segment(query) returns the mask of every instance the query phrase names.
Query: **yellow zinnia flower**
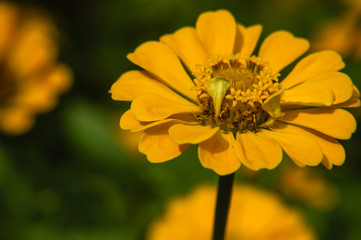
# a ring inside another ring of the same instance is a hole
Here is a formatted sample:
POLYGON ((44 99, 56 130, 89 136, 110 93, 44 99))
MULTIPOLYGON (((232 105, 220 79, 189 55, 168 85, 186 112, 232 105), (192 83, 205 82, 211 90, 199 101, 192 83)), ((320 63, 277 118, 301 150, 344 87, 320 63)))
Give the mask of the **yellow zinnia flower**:
POLYGON ((20 134, 25 132, 30 129, 33 124, 35 115, 38 113, 47 111, 53 108, 56 104, 58 95, 63 92, 70 86, 72 77, 70 69, 66 66, 56 62, 58 48, 56 40, 57 31, 49 19, 39 12, 32 10, 25 10, 20 8, 12 3, 0 2, 0 131, 9 134, 20 134))
MULTIPOLYGON (((232 197, 226 232, 225 240, 236 240, 240 239, 245 240, 306 240, 317 239, 312 231, 305 223, 300 212, 283 204, 281 200, 276 196, 253 187, 244 185, 235 185, 232 197)), ((216 192, 216 188, 209 186, 200 186, 193 191, 190 195, 180 198, 175 198, 167 204, 166 211, 163 216, 151 224, 147 235, 147 239, 152 240, 182 240, 211 239, 211 233, 213 221, 213 214, 216 192)))
POLYGON ((126 72, 113 84, 111 91, 113 100, 132 101, 130 109, 121 117, 120 126, 133 132, 143 131, 139 144, 139 150, 152 162, 163 162, 177 157, 192 144, 199 144, 198 153, 201 164, 221 175, 233 173, 243 164, 254 171, 262 168, 273 169, 279 164, 283 156, 283 150, 299 166, 324 164, 328 169, 335 165, 342 165, 345 157, 344 149, 336 139, 349 139, 356 127, 354 116, 340 107, 354 107, 360 105, 359 92, 347 75, 338 71, 345 66, 341 58, 335 51, 324 51, 310 54, 297 63, 291 72, 279 83, 280 71, 307 51, 309 44, 307 40, 296 37, 286 31, 277 31, 267 37, 263 42, 257 55, 252 55, 262 29, 260 25, 246 27, 237 23, 228 11, 221 10, 213 12, 206 12, 200 15, 195 27, 184 27, 172 34, 165 35, 158 41, 151 41, 143 44, 127 56, 130 61, 144 69, 126 72), (193 79, 188 75, 187 70, 193 75, 193 79))

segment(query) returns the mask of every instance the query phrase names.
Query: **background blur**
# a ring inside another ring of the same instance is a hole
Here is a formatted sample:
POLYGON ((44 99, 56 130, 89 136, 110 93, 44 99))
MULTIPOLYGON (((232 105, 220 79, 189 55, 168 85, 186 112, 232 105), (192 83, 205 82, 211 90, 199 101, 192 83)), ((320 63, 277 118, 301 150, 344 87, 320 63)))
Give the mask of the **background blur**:
MULTIPOLYGON (((29 6, 40 7, 51 15, 60 32, 60 60, 70 66, 74 74, 74 83, 69 92, 61 96, 58 106, 49 113, 39 115, 34 126, 28 133, 18 136, 10 136, 0 133, 0 240, 29 240, 50 239, 85 240, 143 239, 151 221, 163 213, 164 205, 171 196, 184 194, 200 183, 217 183, 217 177, 212 171, 202 168, 197 158, 196 147, 192 147, 177 159, 161 164, 151 164, 130 144, 132 140, 119 129, 118 124, 121 114, 129 107, 127 103, 113 101, 108 91, 121 73, 136 68, 124 57, 142 42, 158 39, 161 35, 172 32, 183 26, 194 25, 198 15, 202 12, 222 8, 230 10, 238 22, 248 25, 259 23, 264 27, 261 39, 276 30, 286 29, 298 36, 312 39, 327 22, 342 18, 350 8, 346 1, 326 0, 282 0, 224 1, 162 0, 29 0, 15 2, 29 6)), ((352 240, 361 239, 361 172, 360 151, 361 133, 359 128, 350 141, 341 141, 347 153, 345 165, 328 170, 322 166, 311 169, 313 173, 306 175, 304 184, 313 184, 313 179, 322 182, 325 195, 331 193, 324 203, 318 204, 311 203, 315 195, 297 197, 285 189, 284 179, 291 161, 287 158, 274 170, 254 173, 242 170, 237 173, 236 180, 240 182, 250 182, 283 196, 285 202, 304 211, 307 220, 321 239, 338 239, 352 240)), ((348 55, 345 57, 346 67, 343 71, 349 75, 360 90, 361 84, 361 60, 348 55)), ((361 113, 358 109, 352 110, 360 125, 361 113)), ((302 183, 301 189, 312 189, 302 183)), ((361 43, 361 34, 357 42, 361 43)))

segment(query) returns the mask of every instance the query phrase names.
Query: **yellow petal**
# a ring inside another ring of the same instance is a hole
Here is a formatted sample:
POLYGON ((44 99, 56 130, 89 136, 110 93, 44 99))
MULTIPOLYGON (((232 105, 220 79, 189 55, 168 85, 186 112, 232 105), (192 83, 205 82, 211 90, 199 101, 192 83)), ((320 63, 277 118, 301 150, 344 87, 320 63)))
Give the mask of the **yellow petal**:
POLYGON ((191 72, 196 71, 196 66, 199 64, 204 64, 207 57, 207 54, 204 49, 202 44, 199 39, 197 33, 195 29, 191 27, 185 27, 180 29, 173 34, 171 34, 161 37, 160 41, 164 43, 173 50, 176 51, 175 52, 185 64, 191 72))
POLYGON ((6 2, 2 1, 1 3, 0 1, 0 60, 3 60, 5 52, 8 50, 9 46, 12 42, 11 39, 13 36, 16 25, 18 18, 18 9, 15 4, 9 3, 11 2, 6 2))
POLYGON ((317 142, 321 148, 323 155, 322 164, 329 169, 331 169, 333 164, 339 166, 343 164, 345 159, 345 152, 343 147, 338 141, 331 137, 325 135, 314 130, 304 128, 295 126, 288 124, 279 123, 271 130, 279 132, 285 132, 301 134, 311 138, 317 142))
POLYGON ((192 90, 195 86, 183 67, 181 63, 174 52, 169 48, 165 45, 159 42, 152 41, 146 42, 139 46, 134 52, 127 55, 128 59, 137 65, 157 76, 168 85, 185 96, 194 101, 197 102, 197 98, 196 91, 192 90))
POLYGON ((220 175, 226 175, 234 172, 240 167, 241 163, 235 154, 234 149, 234 145, 235 141, 232 133, 222 133, 218 131, 213 137, 205 141, 200 143, 198 149, 198 153, 199 159, 203 167, 211 169, 220 175))
POLYGON ((58 45, 54 36, 56 36, 57 32, 54 25, 50 22, 40 18, 34 18, 25 22, 17 32, 17 37, 18 41, 13 42, 12 54, 9 55, 8 64, 11 69, 18 77, 22 77, 36 73, 45 68, 51 67, 54 63, 58 54, 58 45))
POLYGON ((258 136, 263 137, 270 138, 276 141, 282 148, 286 153, 298 166, 303 167, 306 165, 315 166, 319 164, 323 158, 323 154, 321 148, 318 143, 311 138, 310 137, 295 133, 281 132, 275 132, 266 130, 262 130, 257 133, 258 136))
POLYGON ((154 121, 161 120, 175 114, 186 113, 190 113, 199 112, 200 110, 199 106, 193 104, 186 100, 182 102, 176 102, 167 98, 163 97, 159 95, 151 94, 144 94, 139 96, 134 99, 131 105, 131 110, 137 120, 142 121, 154 121))
POLYGON ((304 81, 321 73, 332 71, 337 71, 343 68, 345 65, 340 55, 334 51, 330 50, 326 50, 308 55, 297 63, 293 70, 288 75, 281 83, 282 88, 289 88, 304 81))
POLYGON ((166 161, 173 159, 177 157, 187 149, 190 145, 188 144, 180 145, 171 140, 168 133, 169 127, 173 125, 170 122, 165 124, 159 125, 152 128, 146 130, 141 136, 139 142, 139 151, 147 156, 148 161, 154 163, 158 163, 166 161))
POLYGON ((132 132, 137 132, 142 131, 147 129, 161 124, 170 122, 176 124, 174 123, 194 124, 198 124, 193 114, 187 114, 173 115, 172 118, 169 118, 158 121, 145 122, 143 121, 138 121, 130 110, 127 110, 122 116, 120 120, 120 127, 125 130, 129 130, 132 132))
POLYGON ((313 108, 311 109, 303 109, 297 110, 285 111, 285 115, 280 118, 280 121, 286 122, 297 125, 313 129, 332 137, 340 139, 349 139, 356 128, 356 122, 353 116, 348 112, 342 109, 337 109, 313 108))
POLYGON ((0 112, 0 130, 5 133, 9 135, 18 135, 23 134, 31 129, 31 128, 34 124, 35 120, 33 115, 27 110, 29 109, 15 108, 11 108, 0 112))
POLYGON ((120 101, 131 101, 138 96, 145 94, 157 94, 165 97, 172 100, 177 101, 184 101, 181 96, 173 91, 172 90, 149 75, 144 74, 144 76, 135 78, 125 78, 121 76, 112 86, 110 91, 112 99, 120 101))
POLYGON ((253 52, 257 44, 259 38, 262 31, 262 26, 260 25, 253 25, 249 27, 244 27, 243 25, 237 24, 237 35, 235 44, 234 53, 240 53, 240 56, 250 56, 253 52))
POLYGON ((208 126, 197 125, 193 125, 175 124, 174 126, 170 127, 169 132, 169 134, 172 140, 177 143, 180 144, 190 143, 191 144, 197 144, 204 141, 209 139, 219 131, 219 127, 214 128, 208 125, 208 126))
POLYGON ((336 104, 344 102, 348 100, 352 97, 353 89, 353 85, 351 80, 346 74, 339 72, 327 72, 318 75, 307 80, 307 82, 321 82, 326 84, 331 87, 332 90, 334 94, 334 97, 333 104, 336 104))
POLYGON ((203 13, 199 16, 196 24, 196 28, 199 38, 203 44, 208 56, 212 57, 218 54, 232 54, 233 52, 236 35, 236 23, 234 18, 228 11, 224 10, 220 10, 213 12, 207 12, 203 13))
POLYGON ((335 107, 346 108, 352 108, 359 107, 361 106, 360 99, 360 93, 356 86, 353 85, 353 90, 351 98, 345 102, 335 105, 335 107))
POLYGON ((330 86, 321 82, 317 82, 313 81, 311 82, 307 81, 294 87, 290 89, 286 89, 283 93, 281 97, 281 105, 292 105, 315 106, 331 106, 334 100, 334 95, 332 90, 330 86))
POLYGON ((258 136, 258 135, 252 132, 240 133, 238 132, 235 146, 237 155, 241 162, 249 168, 253 170, 258 170, 262 168, 272 169, 276 167, 281 161, 283 156, 282 150, 278 143, 271 139, 258 136))
POLYGON ((296 38, 290 33, 286 31, 278 31, 273 33, 266 38, 262 44, 260 48, 259 55, 262 59, 269 62, 271 66, 273 72, 276 73, 280 71, 285 67, 295 60, 308 50, 309 46, 309 42, 302 38, 296 38))

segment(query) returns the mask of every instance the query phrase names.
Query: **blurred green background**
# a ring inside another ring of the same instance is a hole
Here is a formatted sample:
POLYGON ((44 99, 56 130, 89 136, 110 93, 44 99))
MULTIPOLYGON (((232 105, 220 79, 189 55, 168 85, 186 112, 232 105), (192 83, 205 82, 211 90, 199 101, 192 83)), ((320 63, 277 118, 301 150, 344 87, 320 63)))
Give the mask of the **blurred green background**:
MULTIPOLYGON (((227 9, 233 13, 237 21, 247 25, 259 23, 265 26, 261 38, 276 30, 283 29, 288 30, 298 36, 310 38, 326 20, 341 17, 347 7, 343 2, 332 0, 274 1, 268 0, 239 1, 223 0, 194 1, 190 0, 50 0, 17 1, 17 3, 42 8, 51 14, 61 33, 60 44, 61 50, 60 61, 67 63, 74 71, 74 83, 70 91, 62 96, 58 106, 50 112, 38 116, 35 126, 30 132, 20 136, 0 135, 0 240, 50 240, 54 239, 83 240, 144 239, 148 224, 163 212, 165 201, 172 196, 186 193, 199 183, 217 183, 217 177, 212 171, 202 168, 197 158, 196 148, 192 147, 177 159, 161 164, 149 164, 143 155, 130 151, 122 142, 118 124, 121 114, 129 107, 128 103, 117 102, 112 100, 108 91, 121 73, 136 68, 124 57, 142 42, 158 39, 161 35, 172 32, 183 26, 194 25, 198 15, 206 10, 227 9)), ((284 197, 286 202, 303 210, 320 239, 338 239, 354 240, 361 239, 361 170, 360 151, 361 133, 358 129, 351 140, 342 142, 347 154, 346 163, 329 171, 322 166, 315 168, 339 192, 339 203, 333 208, 326 211, 313 208, 301 201, 284 197)), ((282 194, 279 187, 279 176, 284 163, 273 171, 261 171, 256 177, 239 171, 236 177, 237 182, 251 182, 263 188, 282 194)), ((356 86, 361 87, 361 62, 346 58, 346 67, 343 71, 350 75, 356 86)), ((360 111, 353 110, 359 123, 361 118, 360 111)))

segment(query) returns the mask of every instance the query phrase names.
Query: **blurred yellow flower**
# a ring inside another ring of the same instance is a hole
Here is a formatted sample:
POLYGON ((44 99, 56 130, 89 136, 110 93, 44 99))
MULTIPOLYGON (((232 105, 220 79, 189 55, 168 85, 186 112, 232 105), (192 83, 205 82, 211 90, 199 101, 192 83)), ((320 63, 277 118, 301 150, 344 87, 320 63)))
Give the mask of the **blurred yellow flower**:
MULTIPOLYGON (((235 185, 232 197, 225 240, 236 240, 240 239, 245 240, 307 240, 316 239, 314 234, 304 221, 300 212, 285 205, 281 201, 278 197, 270 193, 265 192, 250 186, 235 185)), ((213 221, 213 213, 216 195, 216 188, 209 186, 201 186, 196 189, 189 195, 182 198, 176 198, 169 202, 164 215, 153 223, 150 227, 147 236, 149 240, 184 240, 211 239, 211 233, 213 221)))
POLYGON ((348 10, 344 13, 342 17, 338 19, 332 20, 325 24, 322 28, 317 31, 313 40, 313 49, 316 50, 332 49, 340 53, 342 56, 347 57, 352 56, 356 60, 361 60, 361 30, 360 26, 361 10, 361 0, 347 0, 348 10))
POLYGON ((172 34, 165 35, 158 41, 151 41, 143 44, 127 56, 129 60, 146 71, 135 70, 124 73, 111 87, 112 99, 122 101, 131 101, 131 108, 121 117, 120 126, 133 132, 142 132, 139 143, 139 151, 147 155, 147 159, 152 162, 163 162, 177 157, 192 144, 199 144, 198 153, 201 164, 206 168, 213 169, 218 175, 226 175, 236 171, 243 164, 254 171, 262 168, 273 169, 279 164, 283 156, 283 151, 299 166, 324 164, 328 169, 335 165, 341 165, 345 158, 344 149, 336 139, 349 139, 356 128, 356 122, 353 116, 340 107, 360 107, 359 92, 347 75, 338 71, 345 66, 340 56, 335 51, 324 51, 311 54, 300 60, 289 74, 279 83, 280 71, 290 64, 308 50, 310 44, 307 40, 295 37, 287 31, 277 31, 268 36, 261 45, 257 56, 251 55, 257 43, 262 29, 259 24, 248 27, 238 24, 228 11, 221 10, 213 12, 206 12, 200 15, 196 23, 196 27, 184 27, 172 34), (193 82, 187 73, 187 69, 193 76, 193 82))
POLYGON ((338 200, 338 193, 336 188, 330 183, 325 180, 316 169, 306 168, 298 168, 290 166, 282 170, 280 184, 281 190, 284 194, 291 198, 299 200, 304 202, 312 207, 322 210, 327 210, 335 206, 338 200))
POLYGON ((48 18, 39 12, 32 10, 28 10, 22 9, 14 4, 5 2, 0 2, 0 130, 7 134, 22 134, 31 128, 36 114, 50 110, 56 105, 58 95, 68 89, 72 81, 72 75, 70 69, 63 64, 55 62, 59 51, 56 40, 57 34, 55 27, 48 18))

